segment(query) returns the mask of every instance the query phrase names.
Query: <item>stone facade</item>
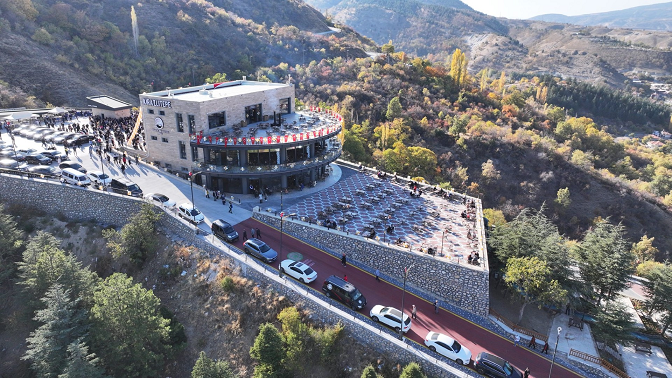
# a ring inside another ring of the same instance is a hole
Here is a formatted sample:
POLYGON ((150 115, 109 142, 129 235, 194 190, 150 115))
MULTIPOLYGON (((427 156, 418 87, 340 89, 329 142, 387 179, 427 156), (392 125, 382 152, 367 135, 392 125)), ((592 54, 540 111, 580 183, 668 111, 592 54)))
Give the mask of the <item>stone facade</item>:
MULTIPOLYGON (((382 274, 394 277, 403 277, 404 267, 412 266, 406 284, 412 286, 431 297, 435 297, 479 316, 487 317, 489 313, 489 271, 464 264, 457 264, 423 254, 407 251, 365 238, 325 228, 299 221, 284 219, 283 231, 323 249, 337 257, 345 253, 348 260, 353 260, 365 266, 371 272, 378 268, 382 274)), ((272 214, 255 212, 253 217, 280 230, 280 218, 272 214)))
POLYGON ((140 94, 140 100, 143 123, 145 127, 145 138, 150 159, 164 166, 168 163, 175 172, 184 169, 191 170, 193 160, 190 145, 190 134, 206 133, 234 125, 246 120, 245 106, 261 104, 262 116, 273 117, 274 113, 281 113, 280 100, 289 99, 290 112, 293 108, 295 95, 293 85, 268 83, 241 80, 218 85, 212 84, 140 94), (209 129, 208 114, 225 112, 226 124, 217 128, 209 129), (180 156, 180 142, 186 146, 186 154, 184 158, 180 156), (182 118, 182 126, 178 128, 178 113, 182 118), (193 124, 189 121, 193 115, 193 124))

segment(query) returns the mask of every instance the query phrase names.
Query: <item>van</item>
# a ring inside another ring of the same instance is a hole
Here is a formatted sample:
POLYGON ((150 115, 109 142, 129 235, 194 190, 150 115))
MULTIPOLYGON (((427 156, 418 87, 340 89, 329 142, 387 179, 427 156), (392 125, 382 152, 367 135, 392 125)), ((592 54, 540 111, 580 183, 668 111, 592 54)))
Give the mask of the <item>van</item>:
POLYGON ((233 228, 229 223, 221 219, 212 222, 211 229, 214 235, 223 240, 231 243, 237 241, 239 238, 239 234, 233 228))
POLYGON ((135 183, 127 179, 123 178, 113 178, 110 182, 109 186, 112 191, 119 194, 128 195, 135 197, 142 197, 143 193, 139 186, 135 183))
POLYGON ((352 284, 339 277, 332 275, 325 280, 323 284, 322 289, 327 297, 334 298, 345 304, 354 310, 362 310, 366 305, 366 299, 356 287, 352 284))
POLYGON ((91 182, 87 175, 75 169, 71 168, 66 168, 61 171, 61 182, 67 183, 73 185, 83 186, 87 186, 91 185, 91 182))

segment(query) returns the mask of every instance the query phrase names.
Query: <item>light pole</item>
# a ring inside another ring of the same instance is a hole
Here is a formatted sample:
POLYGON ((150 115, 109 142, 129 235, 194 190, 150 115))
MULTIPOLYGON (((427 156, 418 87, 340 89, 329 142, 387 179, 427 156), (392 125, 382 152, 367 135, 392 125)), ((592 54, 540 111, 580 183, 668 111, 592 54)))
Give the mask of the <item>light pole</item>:
POLYGON ((404 267, 404 276, 403 287, 402 298, 401 313, 400 324, 399 337, 402 341, 403 339, 403 327, 404 303, 406 288, 406 283, 408 272, 413 265, 412 263, 409 267, 404 267))
POLYGON ((554 352, 551 365, 549 372, 549 378, 551 377, 552 370, 554 365, 555 357, 556 359, 557 347, 558 343, 562 329, 561 327, 557 327, 557 335, 554 352))
MULTIPOLYGON (((281 211, 279 215, 280 215, 280 230, 281 232, 280 243, 279 259, 277 260, 282 261, 283 241, 283 226, 284 212, 281 211)), ((282 269, 279 265, 279 269, 278 269, 280 277, 282 277, 282 269)))
POLYGON ((441 248, 441 252, 440 256, 444 256, 443 252, 445 236, 445 230, 446 232, 445 228, 442 232, 442 237, 441 248))

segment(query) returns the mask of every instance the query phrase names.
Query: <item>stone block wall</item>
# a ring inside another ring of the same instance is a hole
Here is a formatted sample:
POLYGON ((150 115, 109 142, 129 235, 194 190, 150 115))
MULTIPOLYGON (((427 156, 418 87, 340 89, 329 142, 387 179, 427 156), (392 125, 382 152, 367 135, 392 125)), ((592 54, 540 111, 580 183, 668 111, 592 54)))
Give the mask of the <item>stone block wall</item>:
MULTIPOLYGON (((373 270, 379 269, 382 274, 403 279, 403 268, 412 266, 406 283, 429 295, 452 304, 476 315, 487 317, 489 313, 489 271, 464 264, 457 264, 423 254, 411 252, 358 236, 337 231, 295 220, 290 220, 285 217, 283 221, 283 231, 300 239, 308 241, 339 258, 344 252, 349 260, 354 260, 373 270)), ((278 229, 280 228, 280 218, 270 213, 254 212, 255 218, 278 229)))

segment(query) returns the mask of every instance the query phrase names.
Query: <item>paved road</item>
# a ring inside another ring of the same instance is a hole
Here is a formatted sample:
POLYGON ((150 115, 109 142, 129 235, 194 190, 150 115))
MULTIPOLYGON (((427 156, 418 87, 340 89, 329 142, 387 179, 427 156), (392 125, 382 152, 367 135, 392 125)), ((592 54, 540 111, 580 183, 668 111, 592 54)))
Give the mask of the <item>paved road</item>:
MULTIPOLYGON (((430 330, 444 333, 457 340, 471 351, 474 358, 480 351, 487 351, 503 357, 522 371, 529 366, 532 377, 547 377, 550 367, 550 359, 531 352, 523 348, 514 347, 513 342, 462 318, 442 309, 439 314, 435 314, 433 304, 406 292, 405 301, 406 313, 410 315, 410 308, 414 303, 417 307, 418 319, 413 321, 412 328, 406 335, 412 341, 424 345, 424 337, 430 330)), ((339 259, 321 250, 315 248, 285 234, 283 236, 281 252, 280 231, 250 218, 234 226, 241 236, 244 228, 249 236, 251 227, 260 228, 263 240, 280 253, 278 260, 272 264, 276 269, 289 252, 298 251, 305 257, 303 261, 318 271, 318 279, 307 286, 319 292, 324 279, 333 274, 342 277, 347 274, 349 282, 353 283, 367 299, 367 305, 361 312, 367 316, 374 305, 379 304, 401 308, 402 289, 388 282, 377 282, 374 276, 351 265, 343 267, 339 259)), ((553 377, 580 377, 580 375, 556 364, 553 370, 553 377)), ((233 244, 242 249, 242 238, 233 244)))
MULTIPOLYGON (((532 377, 546 377, 550 368, 550 360, 523 348, 516 348, 511 341, 445 310, 440 310, 440 314, 435 314, 432 304, 407 292, 405 302, 405 307, 410 315, 410 306, 416 304, 418 317, 407 336, 411 340, 422 345, 425 336, 429 330, 441 332, 453 337, 469 349, 474 357, 481 351, 487 351, 505 358, 520 370, 530 367, 532 377)), ((272 265, 277 268, 279 263, 290 251, 297 251, 303 254, 305 262, 312 266, 319 274, 318 280, 308 285, 313 289, 320 292, 323 279, 333 274, 340 276, 347 274, 349 282, 353 283, 367 298, 367 305, 361 312, 368 316, 371 307, 378 304, 401 307, 402 289, 387 282, 376 282, 373 276, 353 266, 342 267, 339 259, 289 236, 284 234, 282 256, 272 265)), ((254 202, 251 197, 240 206, 234 206, 234 214, 228 213, 228 207, 205 197, 200 187, 194 187, 194 203, 204 214, 207 222, 199 226, 205 230, 209 229, 208 224, 220 217, 233 224, 241 236, 235 246, 242 247, 242 231, 251 227, 260 228, 263 240, 280 252, 280 231, 250 218, 251 213, 247 210, 254 202)), ((143 165, 137 166, 133 164, 126 172, 125 176, 138 184, 145 193, 158 192, 165 194, 178 203, 191 202, 191 189, 188 182, 143 165)), ((101 170, 101 162, 97 157, 89 158, 88 147, 78 151, 78 156, 71 155, 71 159, 79 162, 89 170, 101 170)), ((553 377, 577 377, 581 376, 557 364, 553 369, 553 377)), ((40 143, 16 136, 17 148, 30 147, 41 150, 40 143)), ((105 163, 104 171, 113 176, 123 176, 118 166, 105 163)), ((277 202, 277 195, 273 194, 272 201, 277 202)))

